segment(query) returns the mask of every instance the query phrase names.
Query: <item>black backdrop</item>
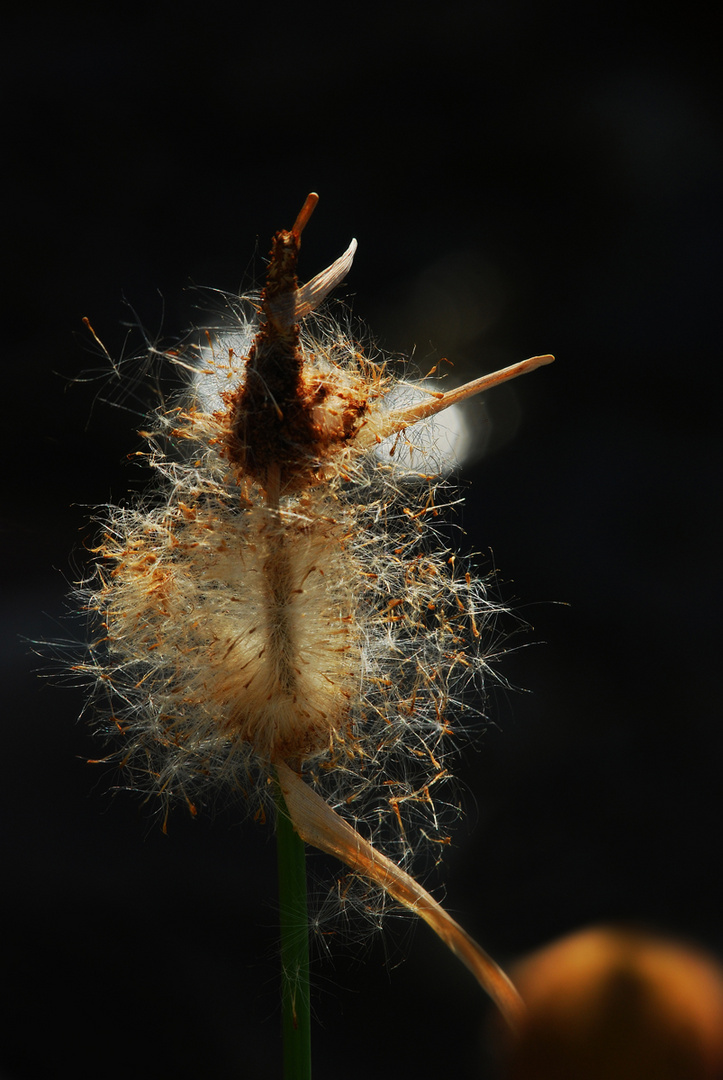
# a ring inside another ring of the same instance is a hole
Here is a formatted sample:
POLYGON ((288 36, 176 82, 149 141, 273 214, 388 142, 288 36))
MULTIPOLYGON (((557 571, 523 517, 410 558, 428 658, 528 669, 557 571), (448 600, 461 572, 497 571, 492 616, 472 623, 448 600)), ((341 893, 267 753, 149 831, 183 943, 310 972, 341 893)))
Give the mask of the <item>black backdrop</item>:
MULTIPOLYGON (((311 277, 357 237, 361 247, 343 292, 385 348, 414 353, 421 367, 447 354, 461 379, 537 352, 556 352, 556 364, 489 398, 474 420, 488 441, 486 454, 463 470, 465 546, 494 559, 505 595, 534 627, 503 670, 524 692, 495 695, 487 736, 457 764, 469 816, 457 833, 442 876, 448 906, 503 961, 594 920, 632 920, 690 937, 721 951, 719 658, 719 301, 721 281, 720 114, 713 29, 693 9, 653 22, 648 5, 448 4, 434 12, 388 4, 323 11, 155 4, 139 17, 111 5, 29 6, 9 20, 4 56, 4 393, 2 831, 4 962, 0 1075, 27 1079, 64 1066, 76 1076, 279 1076, 273 847, 267 832, 229 812, 191 822, 179 811, 166 838, 131 797, 108 798, 109 776, 84 764, 99 749, 76 718, 83 704, 77 692, 38 681, 28 639, 58 637, 66 581, 81 558, 87 506, 122 497, 137 480, 125 456, 136 447, 137 417, 96 401, 100 383, 72 381, 97 363, 79 322, 87 314, 113 356, 123 350, 129 303, 148 330, 173 339, 194 316, 191 283, 235 290, 261 269, 273 230, 290 224, 309 189, 322 199, 304 239, 302 272, 311 277)), ((393 921, 385 935, 361 947, 328 938, 332 956, 314 963, 316 1076, 486 1075, 479 1042, 486 1006, 473 982, 424 929, 393 921)))

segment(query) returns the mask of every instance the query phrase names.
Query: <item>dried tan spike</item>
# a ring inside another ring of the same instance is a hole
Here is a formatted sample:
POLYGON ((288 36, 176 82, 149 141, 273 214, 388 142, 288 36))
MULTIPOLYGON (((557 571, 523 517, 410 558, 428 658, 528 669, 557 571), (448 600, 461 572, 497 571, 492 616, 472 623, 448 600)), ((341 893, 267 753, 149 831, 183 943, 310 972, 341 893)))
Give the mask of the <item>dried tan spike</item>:
POLYGON ((292 823, 303 841, 335 857, 353 870, 381 887, 391 896, 423 919, 460 960, 465 964, 496 1004, 512 1029, 517 1030, 524 1015, 524 1005, 515 987, 496 963, 417 881, 371 845, 345 821, 286 764, 278 760, 276 764, 277 776, 292 823))
POLYGON ((386 438, 421 420, 427 419, 451 406, 489 389, 554 361, 554 356, 548 354, 540 356, 536 356, 509 366, 471 381, 456 389, 446 392, 431 392, 426 400, 392 410, 384 417, 375 429, 375 435, 381 438, 386 438))
POLYGON ((325 298, 344 278, 351 267, 357 247, 357 241, 353 239, 346 251, 329 266, 304 285, 295 290, 282 294, 268 303, 276 321, 288 326, 300 321, 318 307, 325 298))

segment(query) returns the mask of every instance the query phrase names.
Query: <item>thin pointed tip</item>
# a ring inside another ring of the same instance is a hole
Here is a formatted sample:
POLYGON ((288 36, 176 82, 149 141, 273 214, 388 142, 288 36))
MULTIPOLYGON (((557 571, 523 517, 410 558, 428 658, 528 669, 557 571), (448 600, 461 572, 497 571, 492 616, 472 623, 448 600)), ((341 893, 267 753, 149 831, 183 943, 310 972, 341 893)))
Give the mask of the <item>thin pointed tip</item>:
POLYGON ((552 363, 555 359, 554 355, 548 354, 543 355, 530 358, 527 362, 530 365, 529 370, 552 363))

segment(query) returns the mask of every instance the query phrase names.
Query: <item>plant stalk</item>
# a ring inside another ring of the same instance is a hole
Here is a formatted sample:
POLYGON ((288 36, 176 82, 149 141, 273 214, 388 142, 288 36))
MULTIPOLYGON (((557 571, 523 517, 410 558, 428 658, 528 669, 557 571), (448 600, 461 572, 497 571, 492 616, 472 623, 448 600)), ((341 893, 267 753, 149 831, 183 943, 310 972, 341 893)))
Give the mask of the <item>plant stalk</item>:
POLYGON ((305 859, 307 846, 294 829, 281 791, 277 784, 277 852, 281 945, 281 971, 284 1080, 310 1080, 311 1073, 309 932, 305 859))

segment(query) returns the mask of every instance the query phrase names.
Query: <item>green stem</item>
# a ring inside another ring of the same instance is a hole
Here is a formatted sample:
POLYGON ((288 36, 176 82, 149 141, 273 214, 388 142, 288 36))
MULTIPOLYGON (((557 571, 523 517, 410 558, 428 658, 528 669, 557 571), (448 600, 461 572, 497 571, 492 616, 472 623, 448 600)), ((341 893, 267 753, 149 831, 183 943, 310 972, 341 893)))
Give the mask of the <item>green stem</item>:
POLYGON ((309 932, 306 883, 305 845, 294 829, 282 794, 277 785, 277 856, 279 892, 281 941, 281 964, 284 1080, 310 1080, 311 1075, 309 956, 309 932))

